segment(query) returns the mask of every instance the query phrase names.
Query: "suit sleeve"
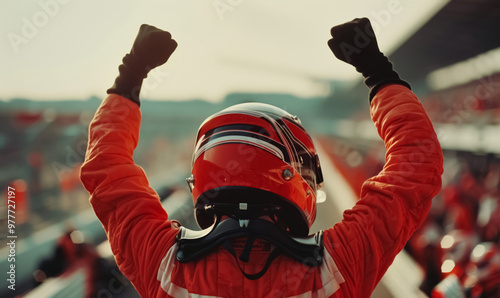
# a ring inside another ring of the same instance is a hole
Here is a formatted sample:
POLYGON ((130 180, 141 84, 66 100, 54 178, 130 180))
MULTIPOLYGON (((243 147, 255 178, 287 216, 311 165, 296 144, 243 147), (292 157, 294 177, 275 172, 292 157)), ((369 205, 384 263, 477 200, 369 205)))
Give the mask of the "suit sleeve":
POLYGON ((398 85, 385 85, 371 101, 371 117, 386 148, 385 166, 378 175, 367 180, 362 186, 360 199, 353 208, 344 212, 342 222, 325 232, 325 247, 332 256, 345 280, 348 289, 353 297, 369 297, 371 293, 397 255, 402 249, 411 236, 424 220, 430 208, 432 199, 440 190, 443 159, 441 149, 433 127, 423 107, 416 97, 408 88, 398 85))
POLYGON ((95 115, 90 125, 88 146, 84 164, 81 169, 81 180, 91 196, 90 201, 95 212, 104 227, 117 263, 120 269, 131 281, 142 296, 148 296, 148 290, 158 288, 156 275, 162 258, 168 249, 173 245, 177 231, 169 220, 167 214, 161 205, 157 194, 149 185, 147 178, 142 168, 134 163, 133 154, 138 142, 141 116, 138 106, 129 100, 116 94, 111 94, 102 103, 95 115))

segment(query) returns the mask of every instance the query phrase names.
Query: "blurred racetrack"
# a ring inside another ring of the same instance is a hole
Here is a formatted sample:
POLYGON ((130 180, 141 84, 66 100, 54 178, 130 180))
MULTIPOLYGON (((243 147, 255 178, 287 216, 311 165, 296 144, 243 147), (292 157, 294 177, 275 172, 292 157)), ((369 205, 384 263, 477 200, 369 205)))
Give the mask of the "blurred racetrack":
MULTIPOLYGON (((401 76, 409 82, 431 117, 443 149, 445 160, 442 191, 435 199, 430 213, 422 228, 415 233, 371 297, 427 297, 440 281, 456 276, 460 285, 470 290, 466 297, 495 297, 500 291, 500 154, 500 2, 491 0, 457 0, 449 2, 422 24, 389 55, 401 76)), ((84 100, 48 101, 14 98, 0 102, 0 188, 6 194, 0 205, 0 269, 9 270, 7 187, 16 187, 16 292, 9 290, 6 278, 0 278, 0 297, 10 297, 25 294, 29 297, 82 297, 90 295, 101 297, 137 297, 133 287, 118 270, 107 245, 105 233, 90 207, 88 197, 79 180, 79 168, 84 159, 90 121, 102 98, 92 97, 84 100)), ((162 203, 173 219, 192 229, 197 228, 192 215, 192 204, 185 178, 189 176, 192 149, 197 128, 207 116, 230 105, 247 101, 262 101, 278 106, 300 117, 304 125, 314 136, 324 170, 327 200, 320 208, 311 232, 330 227, 341 220, 343 210, 353 207, 363 181, 379 172, 384 164, 385 150, 370 119, 366 87, 359 81, 330 81, 330 92, 327 96, 307 98, 283 93, 232 92, 217 102, 209 102, 198 99, 179 101, 143 101, 141 107, 142 117, 141 138, 133 159, 147 172, 152 187, 159 193, 162 203)))

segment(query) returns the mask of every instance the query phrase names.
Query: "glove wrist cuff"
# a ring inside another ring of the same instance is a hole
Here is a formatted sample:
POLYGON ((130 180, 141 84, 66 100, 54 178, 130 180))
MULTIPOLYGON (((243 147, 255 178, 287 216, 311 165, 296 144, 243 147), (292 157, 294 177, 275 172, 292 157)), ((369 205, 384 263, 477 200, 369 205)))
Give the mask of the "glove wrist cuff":
POLYGON ((151 69, 150 67, 144 65, 137 59, 133 53, 132 54, 128 54, 123 58, 123 62, 119 67, 119 74, 114 83, 112 87, 107 90, 108 95, 112 93, 120 95, 132 101, 140 107, 140 100, 139 96, 144 78, 146 78, 148 73, 151 69))
POLYGON ((139 96, 142 86, 143 81, 143 77, 135 73, 129 68, 123 64, 119 68, 119 74, 116 78, 114 83, 112 87, 107 90, 107 94, 117 94, 122 96, 132 101, 140 107, 140 101, 139 96))
POLYGON ((377 83, 371 84, 367 83, 367 81, 372 79, 374 78, 366 78, 365 83, 370 89, 369 95, 369 99, 370 103, 377 93, 383 86, 391 84, 396 84, 404 86, 411 90, 411 87, 409 83, 399 78, 399 77, 396 72, 392 71, 396 74, 397 78, 395 77, 392 78, 388 76, 384 78, 380 78, 380 79, 375 82, 377 83))
POLYGON ((369 99, 371 103, 371 101, 381 87, 388 84, 399 84, 411 89, 410 85, 406 81, 401 80, 397 72, 393 70, 392 64, 385 55, 384 56, 380 51, 379 54, 371 58, 372 63, 363 67, 364 68, 356 67, 357 71, 361 73, 365 79, 364 83, 369 89, 370 87, 369 99))

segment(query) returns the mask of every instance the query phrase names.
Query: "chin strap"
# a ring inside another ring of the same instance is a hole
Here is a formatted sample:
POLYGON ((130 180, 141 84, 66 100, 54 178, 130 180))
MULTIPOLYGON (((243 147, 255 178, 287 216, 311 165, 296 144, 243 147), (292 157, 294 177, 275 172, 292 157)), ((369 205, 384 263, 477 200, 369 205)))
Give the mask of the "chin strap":
MULTIPOLYGON (((222 247, 226 249, 234 258, 241 272, 247 279, 254 280, 258 279, 263 276, 270 266, 273 260, 280 255, 283 251, 279 248, 275 248, 270 254, 263 268, 260 272, 253 274, 246 273, 242 268, 239 262, 234 249, 230 241, 228 240, 222 243, 222 247)), ((248 239, 244 249, 242 253, 239 258, 242 261, 246 263, 250 259, 248 259, 250 251, 254 239, 248 239), (247 246, 251 247, 246 251, 244 250, 247 249, 247 246), (252 243, 249 245, 247 244, 252 243)))
POLYGON ((211 252, 216 246, 220 245, 228 251, 235 259, 240 270, 245 277, 252 280, 262 277, 268 269, 273 260, 281 254, 285 254, 306 265, 311 266, 317 266, 321 264, 323 260, 323 243, 322 239, 323 231, 320 231, 306 238, 293 238, 283 232, 273 223, 263 219, 241 220, 236 220, 230 218, 219 223, 215 222, 210 228, 200 231, 195 231, 182 227, 177 235, 178 249, 176 256, 177 260, 182 263, 190 262, 211 252), (255 274, 251 274, 244 272, 238 260, 238 258, 230 240, 242 237, 248 239, 239 258, 242 262, 248 262, 251 249, 256 238, 263 239, 274 245, 275 249, 271 252, 262 270, 255 274))

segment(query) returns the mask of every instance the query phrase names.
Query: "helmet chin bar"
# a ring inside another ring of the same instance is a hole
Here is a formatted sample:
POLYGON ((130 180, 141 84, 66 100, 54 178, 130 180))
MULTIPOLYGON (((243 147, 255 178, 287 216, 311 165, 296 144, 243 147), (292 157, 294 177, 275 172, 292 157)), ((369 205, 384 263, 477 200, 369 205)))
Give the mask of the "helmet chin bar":
POLYGON ((280 206, 272 204, 250 204, 243 202, 238 203, 213 203, 204 205, 205 211, 215 214, 215 221, 217 225, 221 221, 223 216, 227 216, 228 217, 239 221, 241 226, 246 224, 249 220, 267 216, 276 224, 278 219, 281 208, 280 206))
POLYGON ((303 213, 299 207, 292 202, 274 193, 250 187, 232 186, 227 187, 223 187, 210 191, 218 193, 216 197, 208 198, 203 194, 198 198, 195 207, 195 216, 200 228, 205 229, 217 222, 225 215, 236 220, 256 219, 262 216, 268 216, 280 230, 294 237, 307 237, 309 232, 309 227, 303 213))

